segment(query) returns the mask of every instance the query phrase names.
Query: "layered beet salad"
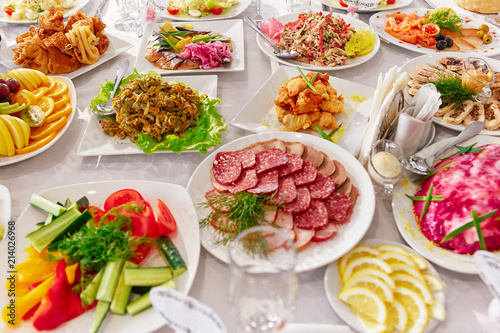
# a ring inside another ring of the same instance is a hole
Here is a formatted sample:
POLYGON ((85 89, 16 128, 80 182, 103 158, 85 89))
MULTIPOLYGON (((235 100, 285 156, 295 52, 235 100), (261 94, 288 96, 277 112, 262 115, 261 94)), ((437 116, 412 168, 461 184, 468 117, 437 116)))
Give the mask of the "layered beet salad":
POLYGON ((488 251, 500 251, 500 144, 491 144, 485 146, 468 149, 469 152, 453 156, 438 163, 434 168, 438 172, 421 182, 421 186, 414 196, 426 197, 432 184, 432 192, 433 200, 429 200, 428 210, 419 222, 427 202, 422 198, 413 201, 415 215, 421 230, 426 237, 439 246, 459 254, 471 254, 480 249, 478 232, 475 227, 470 227, 465 231, 442 243, 443 238, 452 231, 472 221, 472 211, 475 210, 479 216, 499 210, 479 224, 488 251))

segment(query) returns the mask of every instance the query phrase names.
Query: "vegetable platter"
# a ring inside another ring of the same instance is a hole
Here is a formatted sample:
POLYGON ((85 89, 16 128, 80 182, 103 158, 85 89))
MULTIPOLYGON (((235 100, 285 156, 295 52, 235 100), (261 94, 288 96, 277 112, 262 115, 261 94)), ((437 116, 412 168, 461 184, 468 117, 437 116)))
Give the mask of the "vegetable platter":
MULTIPOLYGON (((120 215, 116 215, 116 209, 131 217, 132 228, 142 225, 139 231, 149 235, 154 232, 156 224, 152 224, 150 208, 141 204, 144 210, 137 210, 136 216, 126 211, 136 206, 129 204, 119 205, 130 200, 137 203, 141 202, 136 193, 148 202, 158 220, 159 233, 167 234, 183 260, 187 269, 179 270, 180 275, 174 279, 171 286, 184 293, 188 293, 195 278, 199 257, 199 232, 196 214, 191 200, 185 189, 177 185, 150 181, 106 181, 100 182, 75 184, 46 190, 37 194, 55 203, 68 198, 75 201, 85 196, 90 204, 104 210, 117 205, 121 208, 111 208, 110 213, 116 217, 108 221, 102 219, 97 230, 120 223, 120 215), (170 210, 172 216, 177 222, 177 230, 171 233, 170 215, 165 213, 164 207, 156 203, 159 198, 170 210), (144 216, 148 216, 148 224, 136 223, 140 220, 144 221, 144 216)), ((134 315, 116 315, 108 313, 100 326, 103 331, 136 332, 154 331, 164 325, 163 319, 150 307, 134 315)), ((48 214, 32 204, 44 207, 42 199, 34 200, 34 195, 29 206, 23 212, 16 223, 17 241, 16 265, 25 261, 27 254, 22 250, 29 246, 27 235, 35 246, 39 246, 40 238, 34 236, 35 225, 46 220, 48 214)), ((94 315, 97 310, 92 309, 56 328, 54 332, 87 332, 94 322, 94 315)), ((139 265, 141 267, 166 267, 159 270, 170 270, 154 247, 139 265)), ((24 322, 15 329, 8 328, 2 320, 2 332, 33 332, 33 325, 29 322, 24 322)), ((69 236, 65 236, 61 242, 67 245, 67 239, 81 236, 80 232, 87 232, 93 225, 88 224, 69 236)), ((11 271, 7 267, 7 250, 5 242, 1 251, 2 263, 2 272, 11 271)), ((7 295, 5 287, 2 287, 0 292, 3 309, 12 297, 7 295)), ((99 216, 99 210, 95 208, 88 208, 95 213, 88 223, 94 222, 93 217, 99 216)), ((37 230, 42 230, 58 220, 57 216, 51 223, 37 230)), ((156 275, 150 275, 149 277, 139 276, 140 279, 148 280, 156 275)), ((43 268, 38 264, 37 272, 43 268)), ((70 213, 70 209, 60 216, 70 213)), ((66 251, 74 251, 71 247, 66 251)), ((169 274, 177 275, 174 271, 169 274)), ((101 282, 106 280, 104 275, 101 282)), ((99 292, 96 297, 100 299, 99 292)), ((80 247, 80 252, 85 248, 80 247)))

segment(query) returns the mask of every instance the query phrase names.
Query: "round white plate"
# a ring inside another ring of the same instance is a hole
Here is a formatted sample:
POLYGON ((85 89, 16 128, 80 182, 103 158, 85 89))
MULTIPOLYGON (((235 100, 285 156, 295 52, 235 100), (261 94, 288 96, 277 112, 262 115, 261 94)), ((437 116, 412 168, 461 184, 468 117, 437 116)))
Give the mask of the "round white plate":
MULTIPOLYGON (((405 7, 411 4, 413 0, 396 0, 395 4, 389 5, 383 5, 385 6, 378 5, 377 7, 371 8, 361 8, 356 11, 359 13, 365 13, 382 11, 398 9, 399 8, 405 7)), ((345 7, 341 6, 338 0, 320 0, 321 3, 325 5, 335 9, 339 9, 347 11, 347 7, 345 7)))
POLYGON ((59 140, 64 134, 69 127, 76 113, 77 113, 76 106, 77 97, 75 88, 72 82, 69 78, 60 76, 53 76, 53 77, 61 80, 68 84, 68 95, 70 99, 70 103, 72 108, 72 111, 67 122, 54 139, 44 146, 30 153, 25 154, 21 154, 8 157, 6 156, 0 156, 0 167, 3 166, 13 164, 28 159, 41 153, 47 150, 59 140))
MULTIPOLYGON (((37 23, 37 19, 33 20, 25 19, 19 20, 15 20, 4 14, 3 9, 3 4, 2 6, 2 12, 0 15, 0 22, 4 22, 22 24, 30 24, 37 23)), ((75 13, 84 7, 89 1, 90 0, 77 0, 74 7, 70 9, 63 12, 63 17, 66 18, 75 13)))
MULTIPOLYGON (((198 221, 193 204, 185 188, 178 185, 160 182, 146 181, 122 181, 108 181, 76 184, 51 189, 38 193, 50 200, 64 202, 65 198, 70 198, 74 201, 85 195, 89 200, 90 204, 102 207, 106 198, 115 191, 126 188, 135 189, 150 203, 156 215, 157 209, 157 199, 161 199, 170 209, 177 222, 178 230, 170 236, 173 242, 178 249, 187 266, 187 271, 175 280, 178 291, 188 294, 196 274, 200 253, 198 221)), ((152 307, 135 316, 109 314, 104 321, 101 328, 103 332, 147 332, 154 331, 164 325, 165 321, 152 307)), ((27 256, 23 250, 30 245, 25 236, 34 229, 36 223, 45 220, 46 216, 41 210, 28 205, 19 218, 16 224, 16 236, 17 264, 21 263, 27 256)), ((93 320, 94 310, 90 311, 62 325, 51 332, 87 332, 93 320)), ((162 266, 166 265, 156 250, 152 250, 140 266, 162 266)), ((24 322, 17 329, 10 329, 3 327, 4 323, 0 321, 0 331, 21 333, 34 331, 30 322, 24 322)), ((3 274, 8 271, 7 267, 6 248, 1 248, 0 253, 1 262, 0 267, 3 274)), ((0 296, 1 304, 7 304, 6 288, 0 288, 0 296)))
POLYGON ((161 11, 157 13, 159 17, 164 18, 171 20, 184 21, 207 21, 220 20, 225 19, 232 18, 239 15, 245 11, 249 6, 253 0, 240 0, 238 4, 227 9, 223 11, 223 13, 219 15, 210 14, 206 16, 202 17, 193 17, 189 15, 180 15, 182 14, 171 15, 166 9, 162 7, 161 11))
MULTIPOLYGON (((411 176, 402 179, 395 187, 392 202, 393 214, 400 233, 408 244, 421 255, 436 264, 453 271, 469 274, 477 274, 478 272, 473 257, 469 255, 461 255, 442 248, 436 245, 425 237, 415 219, 413 212, 412 201, 407 198, 405 194, 414 195, 418 188, 418 185, 412 182, 419 176, 411 176)), ((500 143, 500 138, 479 135, 474 137, 459 144, 461 146, 468 146, 477 142, 477 146, 493 143, 500 143)), ((421 151, 417 155, 424 157, 430 156, 454 138, 452 138, 436 143, 421 151)), ((451 155, 454 150, 449 150, 451 155)))
POLYGON ((0 226, 4 228, 4 233, 3 238, 0 238, 0 244, 5 241, 7 235, 8 229, 8 222, 10 221, 11 217, 11 201, 10 194, 8 188, 0 184, 0 226))
MULTIPOLYGON (((368 229, 372 221, 375 207, 375 197, 372 183, 365 169, 354 157, 338 146, 324 139, 312 135, 287 132, 274 132, 255 134, 240 138, 219 148, 206 158, 197 168, 190 179, 187 188, 196 207, 199 220, 205 218, 211 211, 207 208, 200 207, 199 203, 205 203, 205 193, 213 189, 210 180, 210 172, 216 153, 223 151, 232 151, 244 148, 251 144, 276 138, 288 142, 294 142, 298 141, 324 152, 331 158, 336 159, 344 165, 352 182, 359 190, 359 196, 349 223, 341 227, 336 236, 332 239, 322 242, 312 242, 303 250, 299 252, 296 271, 301 272, 311 270, 325 265, 337 259, 347 252, 359 242, 368 229)), ((216 243, 215 233, 212 228, 202 228, 200 237, 203 247, 214 256, 225 263, 229 263, 228 248, 216 243)))
MULTIPOLYGON (((413 71, 419 66, 421 66, 425 63, 434 63, 442 58, 447 57, 453 57, 464 58, 463 54, 458 53, 454 52, 439 52, 441 53, 436 53, 425 55, 420 56, 406 62, 402 67, 402 71, 409 73, 413 71)), ((462 125, 455 125, 444 122, 441 117, 434 117, 433 120, 435 123, 447 128, 458 131, 462 131, 465 127, 462 125)), ((485 59, 492 68, 496 72, 500 71, 500 61, 494 59, 479 55, 473 55, 479 58, 485 59)), ((484 129, 478 134, 485 135, 500 136, 500 129, 492 131, 484 129)), ((408 86, 406 85, 404 90, 405 96, 405 101, 412 102, 410 101, 414 98, 407 94, 408 86)))
MULTIPOLYGON (((327 267, 324 279, 326 294, 330 304, 337 314, 349 325, 358 332, 367 332, 362 323, 351 310, 349 306, 344 303, 338 298, 338 294, 342 291, 343 286, 343 282, 338 269, 338 261, 332 263, 327 267)), ((374 239, 369 239, 362 242, 358 245, 367 245, 372 247, 384 244, 391 244, 400 246, 410 253, 415 254, 417 253, 407 246, 390 240, 374 239)), ((431 332, 440 321, 431 318, 424 332, 431 332)), ((433 296, 445 306, 445 291, 440 291, 433 294, 433 296)), ((426 272, 440 278, 439 274, 429 262, 426 272)))
MULTIPOLYGON (((357 19, 350 16, 339 14, 334 14, 334 16, 338 16, 344 19, 346 23, 351 24, 351 26, 357 29, 360 28, 367 29, 376 34, 376 41, 373 50, 368 54, 364 56, 346 59, 347 65, 343 66, 330 67, 326 66, 318 66, 301 62, 291 59, 285 59, 275 56, 272 46, 260 35, 256 34, 257 42, 258 46, 265 54, 279 62, 286 65, 295 67, 298 66, 310 70, 322 71, 341 70, 357 66, 364 63, 374 57, 380 47, 380 40, 374 29, 373 29, 365 23, 357 19)), ((299 14, 289 14, 281 16, 275 18, 283 24, 289 23, 297 20, 299 14)), ((326 15, 329 12, 322 12, 326 15)))
MULTIPOLYGON (((405 9, 390 11, 386 11, 373 14, 370 18, 369 21, 370 26, 385 40, 393 44, 412 51, 425 54, 432 53, 443 53, 435 48, 427 48, 402 41, 385 32, 385 23, 387 19, 386 15, 392 14, 398 12, 405 14, 415 13, 420 16, 423 16, 432 9, 420 8, 403 8, 405 9)), ((500 29, 488 23, 493 40, 490 44, 483 44, 482 49, 468 52, 452 52, 457 56, 465 54, 478 54, 491 56, 500 54, 500 29)), ((477 28, 482 24, 488 24, 483 20, 473 17, 464 16, 460 15, 460 17, 465 21, 461 24, 463 28, 477 28)))

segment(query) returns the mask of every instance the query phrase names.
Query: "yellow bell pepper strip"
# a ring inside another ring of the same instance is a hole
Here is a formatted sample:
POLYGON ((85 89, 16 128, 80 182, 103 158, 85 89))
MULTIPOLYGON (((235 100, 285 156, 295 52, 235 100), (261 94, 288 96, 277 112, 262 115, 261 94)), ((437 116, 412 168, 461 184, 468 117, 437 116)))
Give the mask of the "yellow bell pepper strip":
MULTIPOLYGON (((2 312, 2 319, 9 327, 17 327, 20 323, 22 317, 32 308, 40 302, 47 293, 52 283, 54 276, 51 276, 25 295, 16 299, 12 299, 2 312)), ((73 265, 66 267, 66 273, 69 284, 73 284, 75 280, 76 270, 78 267, 78 263, 73 265)))

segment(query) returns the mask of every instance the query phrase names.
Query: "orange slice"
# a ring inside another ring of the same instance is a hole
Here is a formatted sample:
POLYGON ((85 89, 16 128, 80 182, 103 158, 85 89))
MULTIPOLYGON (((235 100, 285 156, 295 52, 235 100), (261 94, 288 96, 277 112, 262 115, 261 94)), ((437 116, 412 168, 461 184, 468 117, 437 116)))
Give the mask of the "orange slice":
POLYGON ((52 133, 57 133, 67 122, 68 118, 64 116, 54 122, 48 123, 46 123, 42 126, 38 128, 33 132, 32 133, 30 137, 31 140, 40 140, 48 136, 52 133))
POLYGON ((30 91, 26 90, 21 90, 14 94, 15 95, 11 98, 12 103, 16 103, 30 105, 36 105, 37 101, 37 97, 30 91))
POLYGON ((50 76, 47 76, 48 80, 49 81, 39 86, 42 87, 48 87, 48 90, 46 91, 49 91, 54 88, 56 83, 54 78, 50 76))
POLYGON ((65 95, 62 96, 62 98, 54 100, 55 104, 54 105, 54 109, 57 110, 61 108, 63 106, 70 101, 69 96, 65 94, 65 95))
POLYGON ((37 101, 38 100, 43 96, 44 96, 47 91, 48 91, 48 87, 44 86, 40 86, 39 88, 31 92, 37 97, 37 101))
POLYGON ((45 96, 44 96, 38 101, 37 105, 45 112, 45 117, 48 117, 55 109, 55 103, 53 99, 49 97, 45 96))
POLYGON ((68 89, 68 85, 62 80, 58 79, 53 79, 55 80, 55 84, 54 87, 47 92, 47 96, 51 97, 55 99, 56 99, 60 96, 67 93, 68 89))
POLYGON ((57 134, 57 132, 51 132, 50 135, 38 141, 34 141, 28 146, 24 148, 15 150, 16 154, 23 154, 30 153, 44 146, 54 139, 57 134))
POLYGON ((45 122, 48 123, 52 122, 64 116, 68 117, 68 119, 72 111, 72 108, 69 102, 64 107, 60 109, 53 112, 50 116, 45 119, 45 122))

